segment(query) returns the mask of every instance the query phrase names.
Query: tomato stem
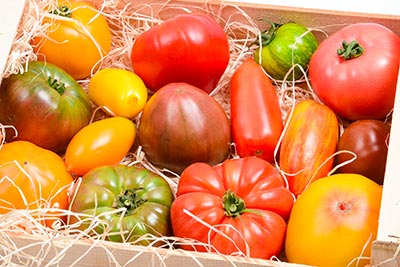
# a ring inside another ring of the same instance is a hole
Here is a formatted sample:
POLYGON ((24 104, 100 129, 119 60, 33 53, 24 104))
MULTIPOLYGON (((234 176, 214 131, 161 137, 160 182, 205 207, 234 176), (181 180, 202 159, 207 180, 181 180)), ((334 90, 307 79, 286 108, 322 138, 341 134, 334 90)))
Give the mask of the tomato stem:
POLYGON ((137 209, 137 208, 147 201, 141 197, 140 194, 141 191, 144 191, 144 188, 134 188, 132 189, 128 189, 126 190, 116 198, 116 207, 119 208, 125 208, 129 211, 137 209))
POLYGON ((362 55, 364 51, 364 48, 356 41, 354 40, 349 43, 347 41, 343 41, 342 44, 342 48, 337 49, 337 54, 346 60, 356 58, 362 55))
POLYGON ((225 211, 225 215, 231 217, 236 217, 243 213, 246 209, 244 200, 231 191, 228 190, 224 195, 223 198, 223 206, 225 211))
POLYGON ((72 16, 72 12, 70 8, 67 6, 59 6, 58 9, 55 9, 50 12, 52 14, 56 15, 70 18, 72 16))
POLYGON ((56 79, 57 78, 48 77, 48 84, 54 89, 61 95, 66 91, 66 88, 64 83, 56 79))

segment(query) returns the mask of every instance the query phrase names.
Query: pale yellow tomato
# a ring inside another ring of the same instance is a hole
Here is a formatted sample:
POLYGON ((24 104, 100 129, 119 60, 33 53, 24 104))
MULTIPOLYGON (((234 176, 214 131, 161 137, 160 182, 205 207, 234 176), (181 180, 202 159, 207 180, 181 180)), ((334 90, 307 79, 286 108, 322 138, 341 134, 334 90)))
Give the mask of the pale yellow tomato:
POLYGON ((77 175, 82 176, 88 171, 96 167, 104 165, 111 165, 119 163, 126 155, 129 151, 133 144, 136 136, 136 125, 130 120, 123 117, 111 117, 94 122, 84 127, 73 137, 66 150, 65 159, 67 170, 77 175))
POLYGON ((147 89, 144 83, 140 77, 134 73, 128 70, 116 68, 106 68, 99 71, 91 78, 89 83, 88 94, 90 98, 96 105, 105 107, 105 111, 111 115, 120 116, 128 118, 133 118, 139 114, 142 110, 147 101, 148 95, 147 89))

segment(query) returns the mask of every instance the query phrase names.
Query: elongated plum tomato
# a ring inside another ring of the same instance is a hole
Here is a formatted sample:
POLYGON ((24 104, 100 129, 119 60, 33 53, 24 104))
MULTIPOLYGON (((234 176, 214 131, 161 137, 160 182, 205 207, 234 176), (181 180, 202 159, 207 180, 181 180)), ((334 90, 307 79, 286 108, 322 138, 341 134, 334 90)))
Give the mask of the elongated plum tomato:
MULTIPOLYGON (((40 147, 28 141, 15 141, 3 144, 0 150, 0 213, 6 213, 13 209, 26 209, 35 210, 39 208, 49 209, 47 208, 68 209, 68 190, 73 180, 71 175, 67 172, 65 164, 61 157, 57 154, 49 150, 40 147)), ((49 210, 42 214, 32 213, 32 215, 42 222, 49 226, 56 220, 63 218, 62 214, 49 210)))
POLYGON ((56 1, 57 8, 52 11, 53 5, 48 10, 53 16, 45 16, 42 23, 45 27, 42 35, 38 35, 33 38, 32 42, 34 50, 40 59, 54 64, 65 70, 76 79, 81 79, 90 75, 92 70, 98 69, 96 63, 109 53, 111 46, 111 33, 107 22, 103 15, 96 10, 96 8, 87 2, 81 1, 65 0, 56 1))
POLYGON ((141 78, 134 73, 128 70, 115 68, 107 68, 99 71, 90 79, 88 91, 89 98, 98 106, 104 106, 107 113, 112 116, 120 116, 132 119, 140 113, 144 107, 148 96, 147 89, 141 78))
POLYGON ((110 165, 119 163, 126 155, 129 151, 133 144, 136 136, 136 128, 134 123, 129 119, 122 117, 112 117, 93 122, 82 129, 72 139, 67 148, 65 155, 65 159, 67 170, 77 175, 83 175, 88 171, 96 167, 104 165, 110 165))
POLYGON ((313 266, 334 267, 356 267, 366 266, 371 249, 371 243, 376 239, 382 191, 382 187, 364 176, 356 174, 337 174, 316 180, 301 194, 293 206, 288 224, 285 245, 285 252, 289 262, 313 266), (364 257, 357 266, 357 257, 364 257), (351 260, 356 260, 350 265, 351 260))

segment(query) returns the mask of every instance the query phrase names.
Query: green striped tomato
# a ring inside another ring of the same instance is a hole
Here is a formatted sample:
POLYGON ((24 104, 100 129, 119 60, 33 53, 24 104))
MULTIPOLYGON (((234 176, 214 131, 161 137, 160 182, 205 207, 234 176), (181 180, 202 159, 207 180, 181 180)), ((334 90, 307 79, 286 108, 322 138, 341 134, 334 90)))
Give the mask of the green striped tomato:
MULTIPOLYGON (((283 80, 285 76, 291 69, 293 65, 297 64, 305 70, 307 69, 311 57, 318 45, 318 42, 313 33, 304 26, 293 22, 289 22, 281 25, 277 25, 272 22, 270 28, 262 33, 262 41, 259 48, 255 51, 254 58, 256 62, 258 62, 271 77, 277 80, 283 80)), ((295 67, 288 77, 288 79, 292 79, 299 80, 304 74, 299 67, 295 67)))

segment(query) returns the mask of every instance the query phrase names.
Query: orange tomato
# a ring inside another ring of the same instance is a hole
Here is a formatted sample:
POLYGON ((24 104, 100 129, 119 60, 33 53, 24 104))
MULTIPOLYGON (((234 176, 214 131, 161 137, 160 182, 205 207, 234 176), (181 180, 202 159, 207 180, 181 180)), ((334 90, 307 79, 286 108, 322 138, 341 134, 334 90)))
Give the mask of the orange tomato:
POLYGON ((126 155, 129 151, 134 142, 136 135, 136 125, 130 120, 123 117, 111 117, 94 122, 84 127, 73 137, 66 150, 65 159, 67 170, 77 175, 81 176, 93 168, 105 165, 111 165, 119 163, 126 155))
POLYGON ((299 196, 292 209, 288 224, 285 246, 286 255, 289 262, 322 267, 330 267, 365 266, 368 262, 361 260, 359 265, 355 264, 358 256, 370 257, 371 243, 376 239, 382 191, 381 186, 364 176, 357 174, 336 174, 315 181, 299 196), (353 264, 347 265, 353 260, 353 264))
POLYGON ((33 38, 32 42, 34 50, 38 55, 39 59, 45 61, 55 64, 66 71, 76 79, 81 79, 90 75, 92 70, 97 70, 96 63, 109 53, 111 46, 111 32, 106 20, 91 4, 81 1, 75 1, 61 0, 57 2, 58 8, 49 11, 53 14, 44 18, 43 23, 46 27, 43 35, 39 35, 33 38))
MULTIPOLYGON (((3 145, 0 149, 0 213, 4 214, 14 209, 26 209, 51 208, 68 209, 68 197, 67 192, 73 180, 72 176, 66 171, 65 164, 61 157, 52 151, 39 147, 28 141, 14 141, 3 145)), ((52 219, 46 220, 45 218, 46 223, 52 221, 52 219)), ((52 215, 57 217, 56 212, 52 215)))

